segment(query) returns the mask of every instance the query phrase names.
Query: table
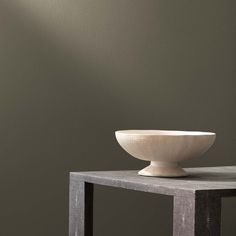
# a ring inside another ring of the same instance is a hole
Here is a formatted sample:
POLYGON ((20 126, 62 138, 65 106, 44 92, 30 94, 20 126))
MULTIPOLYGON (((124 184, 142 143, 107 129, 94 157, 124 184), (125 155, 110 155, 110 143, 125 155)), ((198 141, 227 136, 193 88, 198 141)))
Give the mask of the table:
POLYGON ((192 168, 184 169, 189 173, 189 177, 175 178, 163 178, 138 176, 136 171, 107 171, 85 172, 70 172, 70 198, 69 221, 69 236, 93 236, 93 188, 94 184, 134 190, 153 193, 173 196, 174 205, 173 210, 173 236, 220 236, 221 210, 221 198, 224 197, 236 196, 236 166, 227 166, 225 167, 212 167, 192 168))

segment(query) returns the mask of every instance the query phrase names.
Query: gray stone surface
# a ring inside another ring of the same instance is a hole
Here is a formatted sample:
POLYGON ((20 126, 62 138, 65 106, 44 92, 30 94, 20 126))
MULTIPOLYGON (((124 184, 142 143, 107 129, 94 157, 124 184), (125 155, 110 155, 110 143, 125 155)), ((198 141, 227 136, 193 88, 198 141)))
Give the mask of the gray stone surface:
POLYGON ((220 194, 229 195, 236 195, 236 166, 228 166, 226 167, 211 167, 193 168, 189 168, 185 169, 189 174, 189 176, 181 178, 168 178, 146 177, 137 175, 137 171, 108 171, 86 172, 72 172, 71 175, 72 176, 86 182, 91 182, 91 183, 131 189, 149 192, 171 195, 186 194, 187 192, 192 193, 202 190, 216 191, 220 194))
POLYGON ((186 197, 180 196, 174 196, 173 229, 173 235, 176 236, 219 236, 221 231, 221 198, 212 194, 207 193, 209 192, 204 192, 200 191, 202 192, 197 192, 195 196, 190 196, 186 197))
POLYGON ((93 234, 93 184, 88 183, 84 182, 78 181, 75 179, 71 179, 70 184, 70 210, 69 215, 70 219, 69 226, 69 235, 77 236, 81 235, 85 236, 92 236, 93 234))
POLYGON ((221 197, 236 196, 236 166, 227 166, 225 167, 214 167, 192 168, 185 169, 189 173, 189 177, 179 178, 163 178, 138 176, 136 171, 107 171, 85 172, 71 172, 70 177, 70 236, 92 236, 93 200, 93 184, 96 184, 121 188, 167 195, 172 195, 174 198, 174 206, 173 217, 174 221, 173 236, 220 236, 221 208, 221 197))

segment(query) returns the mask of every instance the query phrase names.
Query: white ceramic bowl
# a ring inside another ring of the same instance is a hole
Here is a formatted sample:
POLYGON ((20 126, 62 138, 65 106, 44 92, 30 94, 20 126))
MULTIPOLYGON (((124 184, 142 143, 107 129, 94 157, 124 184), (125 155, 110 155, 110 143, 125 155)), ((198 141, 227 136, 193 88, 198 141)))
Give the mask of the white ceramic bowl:
POLYGON ((188 131, 178 131, 156 130, 121 130, 115 132, 116 138, 121 147, 131 155, 139 159, 149 161, 151 162, 150 165, 138 172, 140 175, 149 176, 175 177, 186 176, 187 174, 178 164, 178 162, 191 158, 195 157, 200 156, 210 148, 214 142, 217 134, 210 132, 188 131))

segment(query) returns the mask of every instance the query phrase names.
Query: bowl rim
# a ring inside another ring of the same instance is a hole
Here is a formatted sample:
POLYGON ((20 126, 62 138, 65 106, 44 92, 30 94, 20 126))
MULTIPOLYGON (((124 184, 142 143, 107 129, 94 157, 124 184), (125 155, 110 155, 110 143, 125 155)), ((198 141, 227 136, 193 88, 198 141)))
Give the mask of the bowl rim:
POLYGON ((154 136, 216 136, 216 133, 212 132, 204 131, 190 131, 172 130, 163 130, 145 129, 139 129, 141 130, 134 129, 130 129, 128 130, 119 130, 115 131, 115 134, 134 135, 154 136))

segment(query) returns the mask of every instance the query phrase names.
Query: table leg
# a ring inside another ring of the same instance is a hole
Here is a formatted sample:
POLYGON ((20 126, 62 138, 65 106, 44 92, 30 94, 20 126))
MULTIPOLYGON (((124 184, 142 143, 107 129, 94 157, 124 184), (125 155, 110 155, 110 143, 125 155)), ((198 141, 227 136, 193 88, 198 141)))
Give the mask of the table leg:
POLYGON ((207 192, 198 192, 192 196, 174 196, 174 210, 173 235, 176 236, 220 236, 221 212, 221 197, 212 195, 207 192))
POLYGON ((93 184, 84 182, 82 181, 76 181, 76 179, 71 178, 70 181, 70 201, 69 222, 69 236, 92 236, 93 234, 93 184))

